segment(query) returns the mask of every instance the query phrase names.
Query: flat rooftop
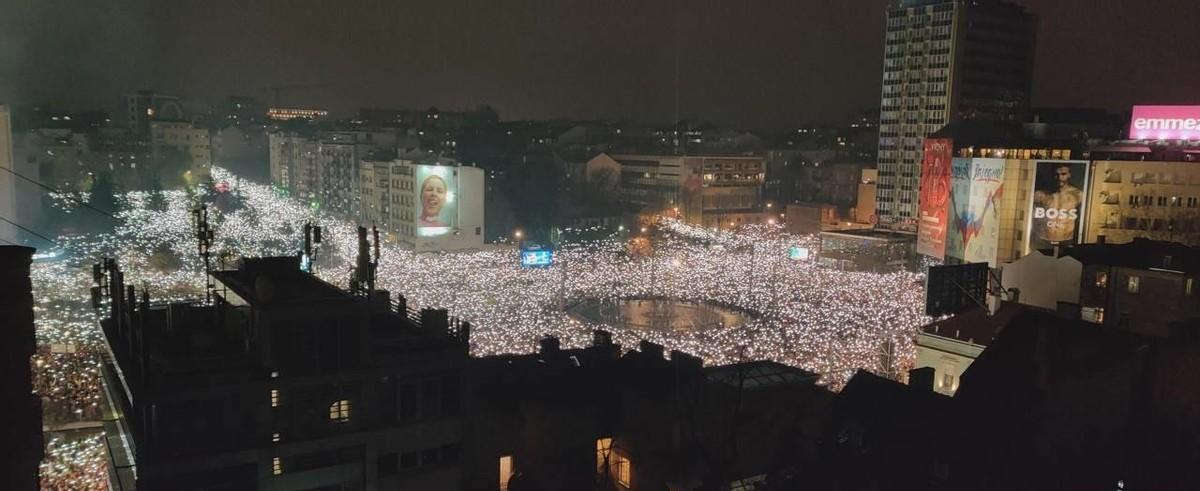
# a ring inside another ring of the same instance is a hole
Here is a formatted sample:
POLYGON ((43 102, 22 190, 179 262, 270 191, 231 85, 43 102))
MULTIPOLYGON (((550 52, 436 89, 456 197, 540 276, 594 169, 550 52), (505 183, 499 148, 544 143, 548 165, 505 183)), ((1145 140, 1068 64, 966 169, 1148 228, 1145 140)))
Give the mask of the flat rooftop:
POLYGON ((235 304, 305 303, 327 301, 351 301, 354 297, 342 290, 300 269, 299 257, 289 256, 282 257, 246 258, 237 270, 217 271, 210 273, 218 284, 218 291, 222 285, 234 295, 224 295, 225 300, 235 304))

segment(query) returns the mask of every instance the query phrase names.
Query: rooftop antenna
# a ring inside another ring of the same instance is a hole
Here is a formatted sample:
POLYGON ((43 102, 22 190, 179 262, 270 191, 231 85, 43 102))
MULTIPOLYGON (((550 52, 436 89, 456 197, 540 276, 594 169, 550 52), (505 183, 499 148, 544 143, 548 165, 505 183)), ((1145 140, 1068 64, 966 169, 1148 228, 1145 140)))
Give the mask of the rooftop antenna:
POLYGON ((194 235, 198 243, 198 253, 203 258, 204 264, 205 300, 207 305, 212 303, 212 294, 214 287, 211 280, 211 248, 213 241, 214 233, 208 222, 208 213, 206 205, 202 204, 192 210, 194 235))

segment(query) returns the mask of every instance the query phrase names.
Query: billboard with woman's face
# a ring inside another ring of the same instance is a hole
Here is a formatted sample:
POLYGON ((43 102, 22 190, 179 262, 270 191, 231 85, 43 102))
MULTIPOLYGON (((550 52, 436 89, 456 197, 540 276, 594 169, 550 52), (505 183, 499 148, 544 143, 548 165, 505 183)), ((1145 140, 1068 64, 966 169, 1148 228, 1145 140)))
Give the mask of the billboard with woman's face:
POLYGON ((458 227, 458 213, 456 197, 458 190, 457 173, 454 167, 444 166, 416 165, 415 170, 416 201, 415 206, 417 220, 417 236, 430 237, 447 234, 458 227))

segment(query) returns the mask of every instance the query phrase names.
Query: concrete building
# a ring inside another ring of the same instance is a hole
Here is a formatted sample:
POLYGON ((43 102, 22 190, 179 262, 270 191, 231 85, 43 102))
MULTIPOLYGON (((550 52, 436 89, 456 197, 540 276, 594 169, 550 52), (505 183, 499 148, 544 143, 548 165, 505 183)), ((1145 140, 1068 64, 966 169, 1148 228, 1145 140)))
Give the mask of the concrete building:
POLYGON ((1014 4, 990 0, 892 0, 887 13, 879 136, 879 188, 876 210, 881 225, 898 230, 916 233, 918 198, 923 139, 953 120, 974 119, 1022 121, 1028 109, 1033 55, 1034 19, 1023 8, 1014 4))
POLYGON ((818 264, 832 268, 853 271, 895 271, 905 268, 911 263, 914 241, 911 235, 892 233, 880 230, 846 230, 844 231, 824 231, 820 233, 821 243, 818 255, 818 264))
POLYGON ((315 132, 276 131, 268 134, 268 152, 272 184, 302 200, 311 201, 316 195, 317 173, 317 163, 320 147, 315 132))
POLYGON ((871 224, 878 220, 875 212, 875 206, 877 191, 878 169, 862 169, 860 180, 857 186, 857 195, 853 217, 855 222, 871 224))
POLYGON ((1080 297, 1080 280, 1082 276, 1083 266, 1079 261, 1068 256, 1059 257, 1047 256, 1038 251, 1033 251, 1028 254, 1012 262, 1000 265, 1000 275, 1002 289, 1006 292, 1016 291, 1014 302, 1047 310, 1057 310, 1060 304, 1078 304, 1080 297))
POLYGON ((1092 181, 1088 196, 1090 204, 1085 227, 1085 243, 1098 242, 1102 236, 1109 242, 1122 243, 1138 238, 1175 242, 1191 245, 1200 245, 1200 169, 1194 161, 1099 161, 1093 163, 1092 181))
POLYGON ((142 90, 125 96, 125 121, 127 126, 140 138, 148 140, 151 136, 151 123, 155 121, 184 121, 185 113, 179 97, 157 93, 150 90, 142 90))
POLYGON ((600 181, 616 190, 622 202, 641 207, 643 213, 674 216, 688 222, 706 227, 727 229, 749 224, 765 223, 769 218, 763 198, 763 187, 765 180, 765 164, 762 157, 735 156, 680 156, 607 154, 601 153, 586 163, 586 172, 589 181, 600 181))
POLYGON ((434 251, 480 249, 484 243, 483 228, 484 224, 485 176, 483 169, 458 165, 452 161, 422 154, 405 154, 394 160, 365 160, 360 170, 359 189, 363 210, 361 217, 364 223, 377 225, 389 239, 397 241, 406 248, 417 251, 434 251), (434 175, 446 183, 447 199, 441 205, 444 224, 436 226, 421 220, 425 202, 422 181, 434 175))
POLYGON ((917 357, 913 367, 933 369, 933 391, 952 397, 959 388, 962 375, 987 347, 994 336, 1002 330, 1013 317, 1025 309, 1020 304, 1004 303, 994 314, 982 307, 977 307, 949 318, 937 321, 922 327, 916 338, 917 357))
POLYGON ((364 217, 360 180, 365 162, 369 160, 389 160, 399 152, 412 152, 417 145, 415 140, 393 131, 371 131, 341 130, 321 131, 307 129, 298 131, 288 130, 273 131, 268 136, 271 182, 313 206, 324 208, 358 220, 364 217))
POLYGON ((110 259, 103 264, 100 282, 108 312, 100 324, 114 356, 102 369, 122 414, 120 441, 128 442, 137 470, 137 490, 225 489, 311 490, 316 489, 461 489, 458 460, 463 438, 460 421, 462 376, 467 358, 469 325, 448 318, 445 310, 409 312, 402 297, 392 304, 386 291, 354 296, 300 270, 299 257, 245 259, 237 270, 213 271, 214 303, 150 303, 149 293, 124 284, 123 273, 110 259))
POLYGON ((154 121, 150 123, 151 145, 151 157, 156 165, 162 165, 165 158, 171 158, 167 153, 168 147, 181 151, 190 161, 190 171, 195 175, 206 175, 212 164, 212 146, 209 131, 205 128, 197 127, 188 122, 170 121, 154 121))
POLYGON ((1129 331, 1152 336, 1170 336, 1172 323, 1200 317, 1200 293, 1195 286, 1200 273, 1200 248, 1139 238, 1124 244, 1104 243, 1084 244, 1067 249, 1064 254, 1083 263, 1079 300, 1080 314, 1083 320, 1113 329, 1129 331))
POLYGON ((328 111, 323 109, 308 108, 269 107, 266 112, 267 119, 274 121, 287 121, 295 119, 322 120, 328 116, 328 111))
MULTIPOLYGON (((17 171, 14 165, 13 140, 10 111, 6 105, 0 104, 0 215, 9 220, 17 220, 16 205, 16 189, 15 182, 16 176, 11 173, 17 171)), ((8 223, 0 221, 0 239, 12 244, 19 244, 15 227, 8 223)))
POLYGON ((0 399, 5 400, 5 407, 0 412, 6 422, 0 429, 0 436, 5 443, 0 449, 0 475, 4 475, 5 487, 12 490, 29 491, 39 490, 39 464, 43 457, 42 409, 41 398, 34 390, 31 358, 35 352, 34 303, 30 273, 30 266, 35 249, 26 247, 0 244, 0 310, 3 314, 3 327, 0 331, 0 399))

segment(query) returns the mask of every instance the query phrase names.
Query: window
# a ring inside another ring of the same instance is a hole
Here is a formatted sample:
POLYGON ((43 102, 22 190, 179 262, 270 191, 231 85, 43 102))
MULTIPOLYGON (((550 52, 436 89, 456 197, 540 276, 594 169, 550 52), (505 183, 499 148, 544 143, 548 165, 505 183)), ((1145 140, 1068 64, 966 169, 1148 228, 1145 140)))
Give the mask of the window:
POLYGON ((1108 281, 1108 272, 1097 272, 1095 279, 1095 284, 1097 288, 1106 288, 1108 281))
POLYGON ((280 433, 276 432, 272 434, 272 441, 273 443, 277 443, 281 441, 281 437, 280 433))
POLYGON ((598 475, 603 475, 607 465, 612 445, 612 438, 604 438, 596 439, 596 469, 598 475))
POLYGON ((1139 292, 1140 288, 1140 278, 1137 276, 1130 276, 1128 279, 1127 289, 1129 293, 1135 294, 1139 292))
POLYGON ((615 451, 612 452, 613 460, 613 469, 614 479, 617 484, 628 489, 631 485, 631 461, 625 456, 615 451))
POLYGON ((377 461, 377 472, 380 477, 385 477, 393 475, 398 472, 398 461, 396 453, 383 453, 378 456, 377 461))
POLYGON ((283 471, 282 466, 281 457, 273 457, 272 466, 272 473, 277 476, 282 474, 283 471))
POLYGON ((1189 295, 1188 296, 1192 295, 1193 289, 1193 278, 1189 278, 1185 280, 1185 295, 1189 295))
POLYGON ((1098 324, 1103 324, 1104 318, 1104 308, 1098 307, 1081 307, 1081 320, 1098 324))
POLYGON ((499 458, 499 491, 508 491, 508 487, 509 481, 513 474, 514 470, 514 463, 512 455, 504 455, 499 458))
POLYGON ((271 389, 271 407, 276 408, 274 407, 279 407, 280 401, 280 389, 271 389))
POLYGON ((349 400, 339 400, 330 405, 329 412, 329 419, 338 423, 347 423, 350 419, 351 404, 349 400))
POLYGON ((400 455, 399 464, 400 469, 411 469, 415 468, 419 465, 417 452, 405 452, 400 455))

